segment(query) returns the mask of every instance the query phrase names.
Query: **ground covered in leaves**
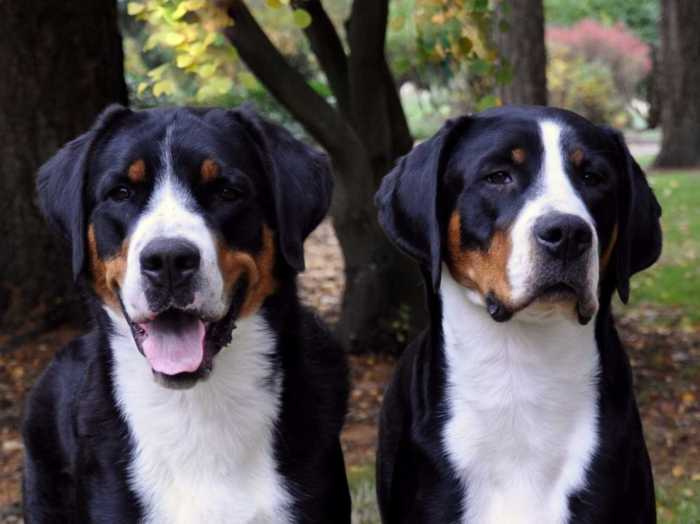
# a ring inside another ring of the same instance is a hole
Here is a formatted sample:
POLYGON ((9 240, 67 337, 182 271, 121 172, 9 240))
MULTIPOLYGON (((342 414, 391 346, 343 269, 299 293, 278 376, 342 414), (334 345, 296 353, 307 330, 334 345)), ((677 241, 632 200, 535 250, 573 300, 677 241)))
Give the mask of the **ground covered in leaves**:
MULTIPOLYGON (((661 307, 638 304, 633 308, 620 311, 619 328, 630 355, 635 372, 637 392, 659 492, 659 511, 663 523, 700 523, 700 331, 689 324, 683 312, 667 306, 661 307)), ((24 398, 31 385, 57 349, 78 333, 75 329, 62 328, 36 337, 19 345, 10 345, 10 336, 0 336, 0 523, 20 522, 20 485, 23 448, 18 431, 24 398)), ((392 373, 394 362, 391 357, 370 355, 350 356, 353 388, 343 441, 356 503, 354 523, 378 523, 373 505, 372 470, 376 437, 376 421, 383 390, 392 373)), ((300 287, 304 300, 321 312, 324 318, 332 322, 338 318, 343 282, 341 256, 331 226, 325 222, 306 244, 308 272, 300 278, 300 287)))

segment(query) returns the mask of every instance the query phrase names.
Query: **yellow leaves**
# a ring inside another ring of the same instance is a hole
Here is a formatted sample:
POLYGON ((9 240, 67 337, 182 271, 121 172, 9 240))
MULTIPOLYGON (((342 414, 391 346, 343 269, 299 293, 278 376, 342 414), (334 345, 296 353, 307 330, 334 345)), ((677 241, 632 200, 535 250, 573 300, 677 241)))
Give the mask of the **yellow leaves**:
POLYGON ((680 478, 684 476, 685 474, 685 468, 681 465, 675 465, 672 469, 671 473, 674 478, 680 478))
POLYGON ((147 73, 148 77, 155 81, 158 81, 162 79, 163 75, 163 74, 168 66, 168 64, 163 64, 153 69, 147 73))
POLYGON ((185 41, 185 37, 181 34, 176 32, 167 32, 160 37, 160 41, 164 44, 171 47, 175 47, 181 44, 185 41))
POLYGON ((259 84, 256 78, 250 72, 244 71, 239 74, 238 78, 240 82, 246 89, 251 91, 259 88, 259 84))
POLYGON ((188 67, 193 64, 194 60, 194 57, 188 54, 180 54, 182 55, 178 55, 176 59, 176 63, 177 67, 183 69, 188 67))
POLYGON ((127 5, 127 14, 131 16, 135 16, 140 14, 144 12, 145 8, 145 7, 142 3, 136 2, 129 2, 127 5))
POLYGON ((230 78, 224 77, 217 77, 203 83, 196 93, 196 98, 198 102, 204 102, 214 97, 228 94, 233 88, 233 82, 230 78))
POLYGON ((690 391, 687 391, 682 394, 681 399, 682 403, 687 406, 690 406, 696 402, 696 397, 694 393, 690 391))
POLYGON ((152 89, 155 96, 158 97, 165 94, 166 95, 173 94, 176 88, 175 84, 172 80, 166 79, 168 80, 163 80, 159 81, 154 84, 152 89))
POLYGON ((306 10, 302 9, 295 9, 293 12, 293 20, 295 25, 301 29, 308 27, 312 23, 312 18, 310 14, 306 10))
POLYGON ((446 20, 446 16, 444 12, 441 12, 434 14, 431 19, 431 23, 438 25, 444 25, 444 24, 446 20))
POLYGON ((171 16, 173 20, 178 20, 185 16, 189 12, 193 12, 203 8, 205 5, 205 0, 188 0, 180 2, 180 3, 173 12, 171 16))
POLYGON ((197 74, 201 77, 206 79, 212 77, 216 73, 218 65, 214 63, 207 63, 197 68, 197 74))

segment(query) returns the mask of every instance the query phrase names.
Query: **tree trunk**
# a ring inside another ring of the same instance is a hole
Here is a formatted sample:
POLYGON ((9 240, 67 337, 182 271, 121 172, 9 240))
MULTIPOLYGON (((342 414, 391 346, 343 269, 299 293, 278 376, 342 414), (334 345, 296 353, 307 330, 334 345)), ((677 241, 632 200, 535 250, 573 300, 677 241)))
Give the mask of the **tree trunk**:
MULTIPOLYGON (((426 315, 423 282, 415 262, 398 252, 381 230, 377 222, 377 213, 373 203, 374 186, 368 191, 363 191, 360 184, 344 184, 343 180, 363 177, 368 180, 381 177, 384 173, 368 173, 365 160, 353 160, 353 155, 348 155, 348 160, 334 161, 335 168, 341 175, 335 191, 333 207, 331 211, 334 226, 344 257, 346 285, 343 297, 341 317, 336 328, 336 333, 351 352, 382 352, 393 351, 402 346, 406 339, 425 327, 426 315)), ((357 150, 357 159, 367 154, 357 150)))
POLYGON ((264 33, 242 0, 230 0, 228 11, 235 24, 224 32, 249 68, 273 96, 303 125, 306 130, 331 156, 336 176, 336 185, 331 214, 345 261, 346 286, 341 316, 335 332, 350 351, 380 351, 397 348, 409 336, 424 327, 426 317, 421 277, 416 264, 400 254, 389 242, 378 225, 373 197, 381 179, 391 168, 396 159, 410 150, 412 141, 396 88, 384 55, 384 46, 388 0, 354 0, 348 28, 348 42, 351 52, 347 56, 320 0, 294 0, 291 5, 304 8, 312 14, 312 23, 304 30, 335 95, 337 106, 333 107, 309 86, 301 74, 293 69, 264 33))
POLYGON ((545 43, 543 0, 521 0, 514 2, 500 0, 498 8, 498 20, 504 26, 502 31, 497 27, 495 31, 497 45, 501 54, 511 65, 513 74, 511 82, 499 88, 499 94, 504 104, 547 105, 546 67, 547 63, 545 43))
POLYGON ((6 0, 0 3, 0 68, 5 78, 0 84, 0 194, 5 195, 4 204, 0 210, 0 236, 3 240, 0 256, 0 324, 12 330, 26 320, 64 320, 79 310, 77 295, 73 285, 67 249, 47 228, 39 212, 35 196, 35 175, 39 166, 66 142, 86 130, 100 110, 113 101, 126 103, 127 95, 123 72, 121 38, 118 31, 115 1, 73 0, 69 2, 59 2, 6 0))
POLYGON ((661 151, 654 164, 658 167, 687 167, 700 165, 700 98, 697 91, 700 81, 700 2, 687 0, 662 0, 660 65, 661 67, 660 82, 662 142, 661 151))

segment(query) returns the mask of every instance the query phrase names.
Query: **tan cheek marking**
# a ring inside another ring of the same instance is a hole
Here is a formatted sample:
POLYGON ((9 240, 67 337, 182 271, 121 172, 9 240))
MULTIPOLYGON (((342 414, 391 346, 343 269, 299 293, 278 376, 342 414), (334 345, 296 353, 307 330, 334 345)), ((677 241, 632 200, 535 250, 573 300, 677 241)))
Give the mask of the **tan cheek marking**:
POLYGON ((525 162, 526 158, 526 151, 522 148, 516 148, 512 150, 511 154, 513 162, 517 164, 522 164, 525 162))
POLYGON ((207 159, 202 163, 200 171, 202 182, 207 183, 212 181, 218 176, 220 168, 216 162, 210 159, 207 159))
POLYGON ((128 250, 128 239, 124 241, 118 253, 108 259, 104 260, 99 257, 97 251, 94 228, 91 223, 88 229, 88 244, 91 272, 93 280, 93 286, 96 293, 102 300, 106 304, 119 311, 120 307, 118 296, 118 290, 122 285, 126 271, 128 250))
POLYGON ((490 292, 494 293, 498 299, 506 304, 510 304, 511 291, 507 276, 507 264, 511 249, 509 237, 504 231, 497 231, 493 236, 487 251, 462 249, 461 242, 461 220, 459 215, 456 211, 451 217, 449 222, 447 239, 448 243, 448 267, 453 277, 464 286, 477 291, 484 296, 490 292))
POLYGON ((146 175, 145 164, 143 160, 139 159, 134 162, 129 166, 127 175, 130 181, 134 183, 139 183, 144 181, 146 175))
POLYGON ((245 274, 248 280, 248 286, 239 317, 243 318, 251 315, 257 311, 265 300, 276 288, 276 283, 273 275, 275 258, 274 241, 274 234, 265 224, 262 229, 263 244, 261 252, 254 256, 247 252, 230 250, 219 245, 218 254, 220 267, 224 280, 225 292, 230 293, 240 278, 245 274))
POLYGON ((603 253, 600 258, 600 262, 601 272, 606 270, 609 263, 617 241, 619 228, 617 222, 613 228, 610 241, 608 245, 603 253))
POLYGON ((584 159, 584 155, 582 151, 583 150, 577 149, 571 154, 570 159, 572 162, 576 167, 580 167, 584 159))

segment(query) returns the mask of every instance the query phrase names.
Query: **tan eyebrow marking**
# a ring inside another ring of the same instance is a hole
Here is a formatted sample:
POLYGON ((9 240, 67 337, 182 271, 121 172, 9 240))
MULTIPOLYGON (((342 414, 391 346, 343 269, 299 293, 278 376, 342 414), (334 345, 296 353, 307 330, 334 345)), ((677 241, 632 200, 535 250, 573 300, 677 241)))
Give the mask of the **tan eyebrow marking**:
POLYGON ((130 181, 134 183, 139 183, 144 181, 146 176, 146 172, 145 165, 143 159, 138 159, 131 164, 128 169, 127 174, 130 181))
POLYGON ((522 148, 516 148, 511 151, 512 161, 517 164, 522 164, 525 162, 526 158, 526 151, 522 148))
POLYGON ((218 165, 214 160, 210 159, 205 159, 202 164, 200 170, 202 181, 206 183, 213 181, 219 174, 220 169, 218 165))
POLYGON ((584 158, 584 154, 582 150, 581 149, 577 149, 572 152, 570 158, 572 162, 576 167, 580 167, 582 163, 584 158))

